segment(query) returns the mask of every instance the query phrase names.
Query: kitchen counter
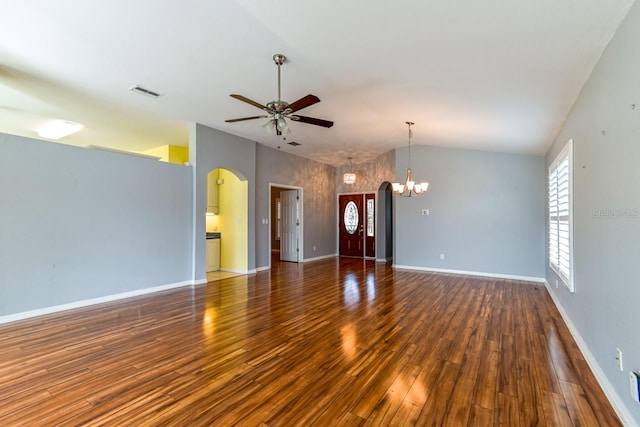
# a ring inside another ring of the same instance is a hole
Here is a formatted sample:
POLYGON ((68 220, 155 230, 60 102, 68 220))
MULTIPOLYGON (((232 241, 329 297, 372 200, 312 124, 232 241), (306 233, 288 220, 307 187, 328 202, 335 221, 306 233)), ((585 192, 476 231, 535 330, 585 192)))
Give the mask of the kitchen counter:
POLYGON ((221 233, 219 232, 207 232, 206 235, 206 239, 220 239, 221 237, 221 233))

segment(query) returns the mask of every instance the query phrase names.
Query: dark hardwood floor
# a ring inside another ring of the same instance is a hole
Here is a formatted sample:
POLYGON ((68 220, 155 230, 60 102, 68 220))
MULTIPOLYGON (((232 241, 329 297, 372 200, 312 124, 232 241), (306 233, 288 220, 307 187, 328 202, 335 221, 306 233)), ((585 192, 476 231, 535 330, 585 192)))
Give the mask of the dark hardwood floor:
POLYGON ((7 324, 0 326, 0 426, 118 425, 163 425, 332 426, 336 425, 557 426, 621 426, 543 286, 521 282, 390 269, 389 265, 355 259, 332 259, 304 264, 274 262, 270 271, 140 297, 7 324))

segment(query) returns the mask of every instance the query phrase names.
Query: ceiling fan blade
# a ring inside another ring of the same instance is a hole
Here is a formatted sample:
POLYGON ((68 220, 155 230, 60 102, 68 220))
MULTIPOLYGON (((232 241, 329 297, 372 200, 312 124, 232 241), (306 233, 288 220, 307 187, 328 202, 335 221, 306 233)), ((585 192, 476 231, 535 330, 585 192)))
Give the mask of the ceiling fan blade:
POLYGON ((230 96, 236 99, 244 102, 254 106, 265 111, 271 112, 269 111, 271 111, 268 107, 241 95, 235 94, 231 94, 230 96))
POLYGON ((290 116, 291 120, 298 121, 304 123, 311 124, 328 128, 332 127, 335 124, 331 121, 309 117, 296 115, 290 116))
POLYGON ((230 123, 238 122, 241 121, 257 119, 261 118, 265 118, 270 117, 266 115, 262 115, 260 116, 256 116, 240 118, 225 120, 225 122, 230 123))
POLYGON ((312 105, 321 101, 316 95, 309 94, 302 98, 290 104, 287 108, 290 113, 294 112, 312 105))

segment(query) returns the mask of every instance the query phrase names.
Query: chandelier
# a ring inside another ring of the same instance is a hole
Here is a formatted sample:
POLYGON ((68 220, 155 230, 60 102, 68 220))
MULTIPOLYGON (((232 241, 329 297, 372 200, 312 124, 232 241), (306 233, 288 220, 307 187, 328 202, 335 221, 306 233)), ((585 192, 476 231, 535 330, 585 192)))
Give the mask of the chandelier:
POLYGON ((411 126, 415 124, 412 122, 405 122, 408 126, 408 164, 406 180, 404 184, 398 183, 392 183, 393 193, 405 197, 411 197, 413 194, 418 195, 425 193, 429 185, 428 181, 417 184, 412 177, 411 162, 411 139, 412 135, 411 126))
POLYGON ((343 176, 343 183, 348 185, 352 185, 355 184, 356 180, 356 174, 353 172, 352 157, 347 157, 350 162, 350 171, 352 172, 344 173, 343 176))

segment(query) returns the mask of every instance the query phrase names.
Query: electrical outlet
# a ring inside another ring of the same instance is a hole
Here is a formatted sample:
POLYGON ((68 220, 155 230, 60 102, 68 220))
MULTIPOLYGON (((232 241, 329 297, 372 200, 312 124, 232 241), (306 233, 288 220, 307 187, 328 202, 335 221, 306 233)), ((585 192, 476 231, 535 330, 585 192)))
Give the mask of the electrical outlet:
POLYGON ((621 351, 619 348, 616 348, 616 361, 620 371, 624 371, 623 366, 622 352, 621 351))
POLYGON ((444 260, 445 259, 445 255, 444 254, 440 254, 440 260, 444 260))

